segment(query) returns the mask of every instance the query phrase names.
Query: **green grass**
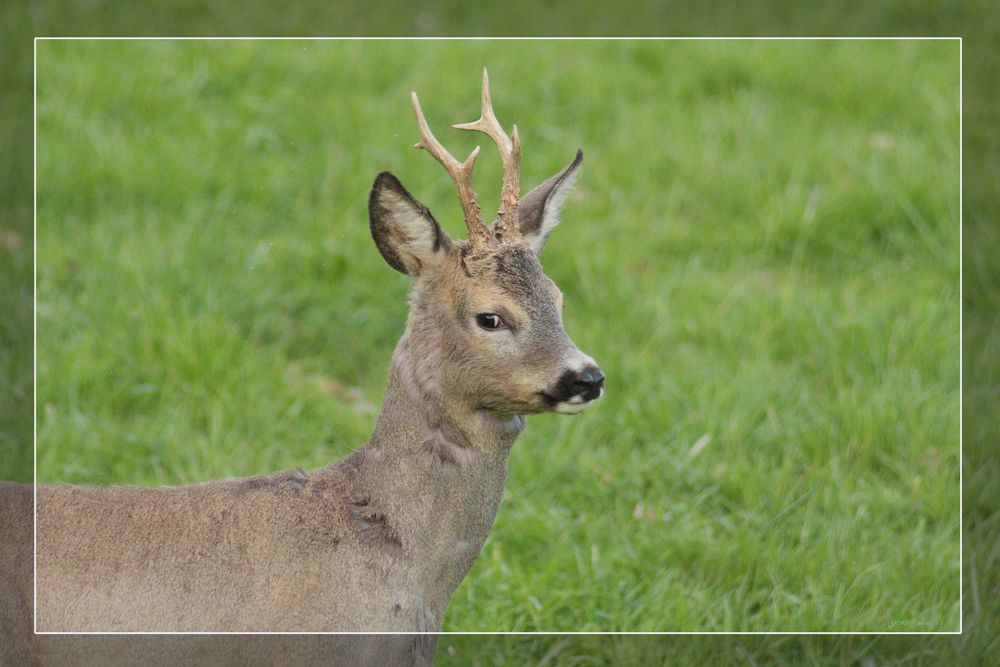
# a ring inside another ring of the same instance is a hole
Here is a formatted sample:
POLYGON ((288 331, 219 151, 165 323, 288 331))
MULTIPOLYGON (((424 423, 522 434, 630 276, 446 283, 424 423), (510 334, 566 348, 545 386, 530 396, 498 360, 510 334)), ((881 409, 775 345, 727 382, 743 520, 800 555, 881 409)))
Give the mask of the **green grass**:
POLYGON ((30 227, 26 230, 11 222, 0 211, 0 317, 0 479, 13 478, 31 480, 31 388, 32 374, 31 333, 32 329, 31 246, 30 227))
POLYGON ((33 323, 32 250, 32 176, 31 169, 32 107, 31 92, 32 80, 30 40, 19 40, 11 27, 19 24, 19 9, 6 2, 0 9, 0 60, 6 64, 0 71, 0 119, 0 266, 0 479, 31 480, 32 474, 33 323))
MULTIPOLYGON (((518 123, 524 146, 523 183, 533 185, 569 161, 577 145, 586 149, 585 173, 542 262, 566 295, 566 327, 580 347, 598 359, 608 376, 607 397, 580 417, 536 416, 513 450, 505 500, 492 535, 449 609, 445 630, 950 631, 958 629, 959 425, 958 45, 953 42, 523 42, 351 42, 161 43, 41 42, 38 48, 38 475, 41 482, 173 484, 326 464, 364 443, 372 427, 392 348, 403 329, 407 280, 384 265, 368 236, 365 201, 375 173, 390 168, 457 236, 462 227, 449 180, 427 155, 410 149, 416 135, 407 93, 416 88, 435 128, 476 115, 479 65, 489 66, 500 120, 518 123)), ((496 208, 500 161, 487 151, 477 174, 485 210, 496 208)), ((456 154, 472 147, 474 138, 441 129, 438 134, 456 154)))

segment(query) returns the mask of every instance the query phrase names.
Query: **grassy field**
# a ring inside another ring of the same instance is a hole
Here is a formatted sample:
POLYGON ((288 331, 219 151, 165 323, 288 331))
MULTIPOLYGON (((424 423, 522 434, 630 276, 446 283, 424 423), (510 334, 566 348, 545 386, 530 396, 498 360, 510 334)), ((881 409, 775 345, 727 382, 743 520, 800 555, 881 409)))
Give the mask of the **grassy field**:
MULTIPOLYGON (((565 293, 567 330, 609 375, 606 399, 579 417, 535 416, 513 450, 507 494, 492 536, 449 608, 446 630, 629 630, 942 631, 958 629, 959 419, 958 46, 952 42, 742 43, 678 42, 419 42, 96 43, 43 41, 38 48, 38 475, 41 482, 173 484, 326 464, 365 442, 373 424, 392 348, 403 329, 407 280, 384 265, 368 235, 365 202, 374 174, 389 168, 457 235, 463 229, 449 180, 431 158, 410 148, 416 136, 407 93, 416 88, 435 128, 475 116, 480 65, 489 66, 498 116, 519 126, 524 146, 523 183, 533 185, 569 161, 578 145, 586 150, 584 176, 542 261, 565 293)), ((496 208, 500 161, 487 151, 477 169, 484 210, 496 208)), ((458 154, 476 139, 441 129, 438 135, 458 154)))

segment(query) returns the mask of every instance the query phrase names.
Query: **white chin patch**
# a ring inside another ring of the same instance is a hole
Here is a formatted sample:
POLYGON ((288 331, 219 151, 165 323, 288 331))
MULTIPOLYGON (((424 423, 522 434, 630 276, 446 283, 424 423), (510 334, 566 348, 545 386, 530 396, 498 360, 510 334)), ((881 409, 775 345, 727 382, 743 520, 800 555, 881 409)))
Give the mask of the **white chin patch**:
POLYGON ((578 395, 570 398, 569 400, 556 403, 554 407, 554 411, 561 414, 568 414, 573 415, 578 414, 587 408, 592 401, 587 401, 583 399, 583 397, 578 395))

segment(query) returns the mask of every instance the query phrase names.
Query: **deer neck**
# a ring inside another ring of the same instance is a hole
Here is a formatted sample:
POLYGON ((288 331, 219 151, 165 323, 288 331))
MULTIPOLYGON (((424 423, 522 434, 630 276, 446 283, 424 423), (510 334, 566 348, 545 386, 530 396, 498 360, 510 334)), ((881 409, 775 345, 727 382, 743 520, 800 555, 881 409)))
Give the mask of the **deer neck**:
POLYGON ((489 533, 501 503, 510 448, 526 423, 522 415, 495 415, 468 405, 448 394, 437 374, 439 367, 429 350, 435 343, 416 330, 412 317, 393 355, 386 396, 373 434, 367 445, 348 459, 350 495, 364 502, 364 511, 383 517, 403 552, 415 568, 427 569, 419 578, 430 583, 430 597, 437 600, 441 614, 450 596, 467 573, 489 533))

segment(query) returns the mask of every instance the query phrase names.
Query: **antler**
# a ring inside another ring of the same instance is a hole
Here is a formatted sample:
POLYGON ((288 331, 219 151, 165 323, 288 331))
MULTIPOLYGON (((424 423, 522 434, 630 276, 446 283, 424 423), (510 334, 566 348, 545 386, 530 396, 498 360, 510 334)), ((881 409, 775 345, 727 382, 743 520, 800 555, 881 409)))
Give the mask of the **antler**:
POLYGON ((472 122, 452 125, 457 129, 482 132, 488 135, 496 144, 501 156, 503 168, 503 181, 502 192, 496 227, 497 235, 501 240, 510 241, 520 237, 518 218, 520 146, 516 124, 512 129, 512 135, 508 137, 496 117, 492 107, 487 69, 483 68, 483 75, 480 118, 472 122))
POLYGON ((444 167, 451 177, 456 187, 459 200, 462 207, 470 241, 475 248, 485 244, 491 239, 491 234, 483 219, 472 181, 472 173, 475 161, 480 150, 478 145, 463 163, 459 163, 436 139, 430 129, 420 106, 416 92, 411 92, 412 102, 421 134, 421 141, 415 144, 415 148, 421 148, 427 151, 444 167))

